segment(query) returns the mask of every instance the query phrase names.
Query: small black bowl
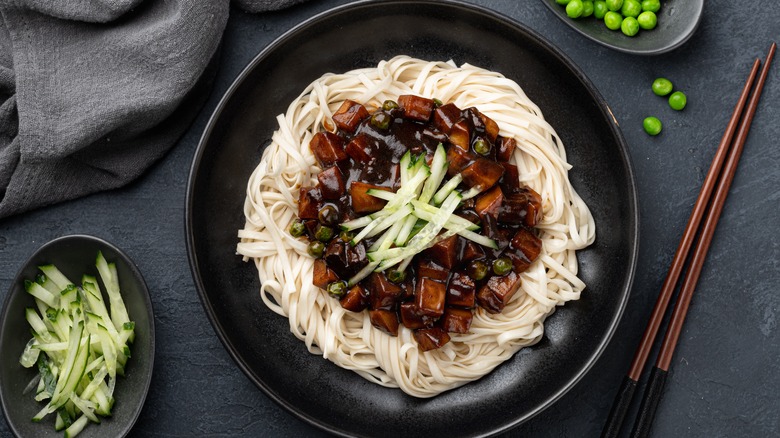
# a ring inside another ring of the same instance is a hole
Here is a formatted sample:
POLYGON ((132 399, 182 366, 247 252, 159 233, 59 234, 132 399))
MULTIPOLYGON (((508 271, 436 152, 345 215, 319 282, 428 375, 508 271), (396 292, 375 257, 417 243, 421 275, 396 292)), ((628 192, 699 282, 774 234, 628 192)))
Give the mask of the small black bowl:
POLYGON ((607 28, 602 20, 598 20, 591 16, 577 19, 572 19, 567 16, 564 6, 558 5, 555 0, 543 0, 543 3, 565 23, 584 36, 605 46, 621 52, 638 55, 656 55, 668 52, 678 47, 687 41, 694 33, 698 26, 702 16, 704 5, 704 0, 663 0, 661 9, 658 13, 658 23, 656 28, 648 31, 640 30, 639 34, 632 37, 626 36, 619 30, 614 31, 607 28))
POLYGON ((30 338, 30 328, 24 314, 25 307, 35 307, 34 298, 25 291, 24 284, 25 279, 33 279, 40 272, 37 267, 44 264, 54 264, 72 281, 78 284, 83 274, 98 276, 94 261, 99 250, 107 260, 116 264, 119 277, 120 289, 131 320, 135 322, 135 341, 130 346, 132 355, 127 364, 124 376, 117 379, 112 417, 101 417, 101 425, 89 424, 79 436, 84 438, 97 437, 122 437, 128 434, 140 414, 150 385, 154 358, 154 323, 152 306, 147 287, 141 274, 130 258, 115 246, 99 238, 85 235, 71 235, 55 239, 42 246, 23 264, 16 276, 6 297, 0 321, 0 400, 10 429, 19 437, 62 437, 62 432, 55 431, 52 413, 37 424, 30 420, 46 404, 34 400, 34 392, 22 393, 37 371, 37 367, 25 368, 19 364, 19 358, 30 338))

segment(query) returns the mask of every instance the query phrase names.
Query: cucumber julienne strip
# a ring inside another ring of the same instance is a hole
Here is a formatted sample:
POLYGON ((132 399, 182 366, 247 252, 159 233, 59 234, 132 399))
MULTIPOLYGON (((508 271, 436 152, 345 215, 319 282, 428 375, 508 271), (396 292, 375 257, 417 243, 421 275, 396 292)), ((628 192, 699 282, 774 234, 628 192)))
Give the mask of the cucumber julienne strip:
POLYGON ((57 307, 59 302, 58 297, 53 294, 46 289, 38 283, 27 280, 25 280, 24 285, 27 292, 31 295, 40 300, 50 307, 57 307))
POLYGON ((396 238, 395 243, 396 246, 403 246, 409 238, 414 227, 418 219, 417 215, 412 215, 406 218, 398 235, 396 238))
POLYGON ((389 201, 395 198, 396 194, 395 193, 384 190, 374 189, 370 189, 366 191, 366 193, 374 197, 388 201, 389 201))
POLYGON ((39 267, 45 275, 26 285, 36 299, 37 308, 26 308, 26 318, 33 329, 33 338, 26 347, 20 360, 26 366, 38 365, 38 379, 34 400, 47 402, 32 420, 38 422, 51 413, 55 413, 55 430, 65 430, 65 436, 76 436, 90 422, 100 423, 100 416, 110 416, 114 400, 112 395, 116 382, 115 374, 123 374, 125 363, 131 353, 127 343, 133 341, 135 325, 130 319, 120 294, 116 265, 108 262, 98 253, 96 265, 108 297, 104 300, 95 277, 84 275, 80 289, 73 284, 52 264, 39 267))
POLYGON ((405 247, 395 248, 401 251, 386 250, 384 253, 376 252, 369 254, 369 260, 381 262, 377 270, 384 270, 420 252, 430 246, 429 244, 435 239, 444 224, 458 206, 460 201, 460 195, 454 191, 445 201, 439 211, 425 227, 409 241, 405 247))
MULTIPOLYGON (((379 265, 375 271, 379 272, 383 271, 408 259, 411 259, 416 253, 412 251, 404 251, 407 247, 402 248, 394 248, 402 250, 395 254, 388 254, 389 256, 379 263, 379 265)), ((437 236, 426 244, 421 246, 418 252, 424 251, 439 242, 448 238, 457 233, 457 230, 449 230, 437 236)))
POLYGON ((433 197, 433 201, 436 205, 440 205, 446 198, 462 181, 462 177, 460 173, 458 173, 440 188, 433 197))
POLYGON ((403 222, 407 216, 411 214, 414 208, 409 204, 408 204, 398 209, 395 213, 394 213, 382 219, 376 227, 370 232, 365 237, 372 237, 387 229, 391 227, 395 224, 399 222, 403 222))
POLYGON ((54 282, 55 285, 61 290, 66 289, 70 285, 74 284, 63 274, 59 270, 56 266, 50 264, 46 265, 39 266, 39 270, 40 270, 45 274, 47 278, 54 282))
POLYGON ((368 251, 386 250, 390 248, 395 240, 408 217, 403 220, 399 220, 395 221, 391 227, 370 247, 368 251))
POLYGON ((448 166, 446 158, 446 152, 442 144, 439 143, 434 154, 431 164, 431 173, 428 179, 426 180, 419 198, 420 202, 428 203, 434 195, 434 193, 441 183, 446 173, 448 166))
POLYGON ((462 177, 459 173, 442 185, 448 166, 445 147, 438 144, 429 168, 425 163, 424 155, 413 156, 407 151, 400 160, 400 172, 401 188, 395 193, 382 190, 369 189, 366 194, 388 201, 383 209, 371 215, 342 223, 341 228, 348 231, 363 228, 350 242, 353 246, 362 240, 385 232, 369 249, 367 255, 370 263, 347 283, 352 286, 370 274, 371 270, 382 271, 401 262, 399 269, 404 270, 413 256, 446 237, 456 234, 490 248, 498 248, 494 240, 475 232, 479 226, 454 214, 461 201, 475 196, 482 191, 477 187, 462 193, 455 190, 462 181, 462 177), (415 228, 420 220, 425 224, 421 228, 415 228), (438 235, 442 230, 446 230, 444 234, 438 235), (394 243, 397 248, 390 248, 394 243))
POLYGON ((95 265, 102 280, 105 286, 106 291, 109 297, 109 301, 111 312, 111 319, 117 330, 121 329, 122 324, 128 322, 129 318, 126 309, 119 293, 119 287, 118 278, 114 276, 110 265, 106 260, 101 251, 98 251, 95 265))
MULTIPOLYGON (((436 207, 413 200, 412 203, 415 209, 414 215, 426 221, 430 222, 434 216, 440 209, 436 207)), ((444 226, 446 229, 456 225, 463 225, 469 230, 478 230, 480 227, 464 218, 453 214, 447 221, 444 226)))

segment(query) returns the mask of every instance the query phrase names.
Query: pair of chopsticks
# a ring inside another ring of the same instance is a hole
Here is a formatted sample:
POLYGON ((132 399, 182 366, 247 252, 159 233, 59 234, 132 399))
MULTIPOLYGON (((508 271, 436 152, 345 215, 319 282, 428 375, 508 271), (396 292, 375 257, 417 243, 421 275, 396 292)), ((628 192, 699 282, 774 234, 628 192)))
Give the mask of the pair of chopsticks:
POLYGON ((656 363, 651 371, 640 407, 631 434, 632 438, 647 437, 650 431, 678 339, 719 218, 725 202, 753 117, 755 113, 777 44, 773 42, 759 76, 760 59, 756 59, 717 150, 663 284, 647 326, 628 373, 621 385, 602 433, 602 438, 612 438, 618 436, 654 342, 695 237, 698 232, 698 239, 678 295, 656 363), (698 229, 706 211, 703 228, 698 229), (716 185, 714 198, 710 199, 716 185), (721 171, 725 160, 725 170, 721 171))

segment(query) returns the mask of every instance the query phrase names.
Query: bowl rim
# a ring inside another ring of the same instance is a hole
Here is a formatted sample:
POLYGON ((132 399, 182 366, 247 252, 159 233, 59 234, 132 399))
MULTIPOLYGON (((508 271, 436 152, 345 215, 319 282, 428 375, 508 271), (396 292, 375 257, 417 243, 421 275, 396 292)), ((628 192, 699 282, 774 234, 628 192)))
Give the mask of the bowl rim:
MULTIPOLYGON (((148 361, 148 370, 143 381, 142 397, 138 406, 133 413, 121 436, 126 436, 131 432, 143 409, 150 388, 154 368, 155 344, 155 329, 153 305, 146 282, 140 270, 132 259, 122 250, 111 242, 97 236, 86 234, 68 234, 49 240, 35 249, 19 267, 4 298, 2 310, 0 314, 0 335, 5 329, 5 322, 10 311, 10 303, 23 273, 37 255, 45 249, 69 241, 87 241, 111 249, 124 261, 141 289, 144 303, 148 313, 150 330, 148 334, 150 354, 148 361)), ((22 436, 17 428, 7 407, 7 401, 3 391, 0 391, 0 404, 9 429, 18 437, 22 436)))

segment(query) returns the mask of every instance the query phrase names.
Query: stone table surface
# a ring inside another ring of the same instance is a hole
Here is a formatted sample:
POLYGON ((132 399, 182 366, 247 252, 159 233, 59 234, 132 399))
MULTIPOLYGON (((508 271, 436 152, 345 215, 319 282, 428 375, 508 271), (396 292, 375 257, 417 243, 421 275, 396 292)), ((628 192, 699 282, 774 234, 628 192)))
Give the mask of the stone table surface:
MULTIPOLYGON (((627 139, 637 179, 641 219, 638 267, 630 300, 612 341, 591 371, 559 401, 531 420, 508 432, 506 436, 553 437, 599 436, 615 393, 628 367, 692 207, 752 60, 764 57, 772 40, 780 40, 780 17, 764 2, 707 1, 701 25, 690 41, 668 54, 651 57, 634 56, 610 50, 582 37, 555 17, 539 0, 472 1, 506 15, 543 34, 577 63, 608 102, 627 139), (666 76, 687 93, 688 105, 683 112, 670 111, 664 100, 649 93, 650 82, 657 76, 666 76), (666 127, 661 135, 652 138, 642 131, 642 120, 649 114, 662 116, 666 127)), ((224 35, 221 68, 209 100, 188 132, 161 161, 131 185, 0 221, 0 299, 4 298, 19 267, 36 248, 55 237, 76 233, 93 234, 113 242, 133 257, 150 287, 155 314, 157 350, 152 384, 145 406, 131 437, 213 436, 311 436, 326 435, 276 405, 244 376, 218 339, 205 314, 192 281, 185 244, 184 216, 186 187, 191 161, 204 128, 219 99, 244 66, 268 43, 304 19, 346 1, 312 1, 278 12, 255 15, 233 9, 224 35)), ((780 336, 778 332, 780 267, 780 68, 776 65, 770 75, 679 342, 652 434, 656 437, 760 437, 780 436, 780 336)), ((4 417, 0 422, 0 436, 11 435, 4 417)))

